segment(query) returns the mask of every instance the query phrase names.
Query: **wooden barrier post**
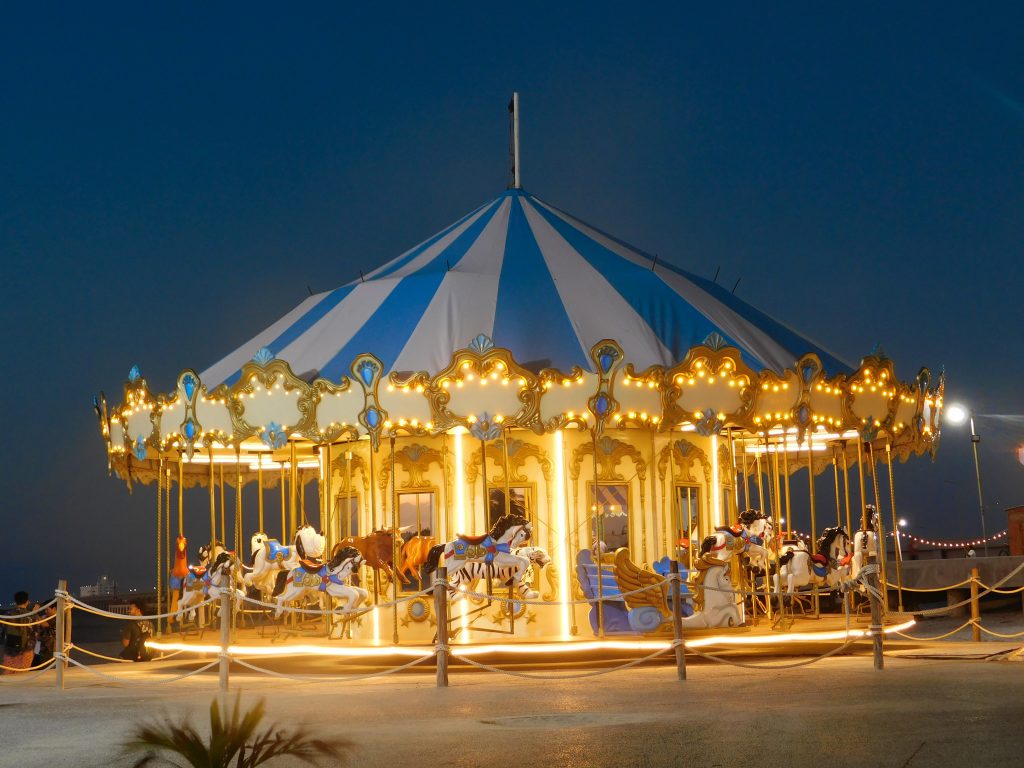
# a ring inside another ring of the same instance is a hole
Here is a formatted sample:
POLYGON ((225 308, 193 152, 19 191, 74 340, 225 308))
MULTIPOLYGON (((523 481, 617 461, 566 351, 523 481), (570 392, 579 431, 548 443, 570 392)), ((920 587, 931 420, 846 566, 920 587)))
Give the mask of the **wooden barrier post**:
POLYGON ((222 590, 220 598, 220 643, 219 666, 219 687, 222 692, 227 692, 229 684, 229 675, 230 659, 228 654, 230 643, 232 586, 229 580, 229 587, 222 590))
POLYGON ((56 590, 55 641, 56 660, 55 665, 57 686, 59 690, 64 690, 64 674, 67 667, 66 656, 68 644, 65 637, 65 622, 67 607, 67 601, 65 597, 68 582, 64 579, 60 579, 56 590))
POLYGON ((674 559, 670 563, 670 584, 672 604, 673 624, 673 632, 677 672, 677 676, 680 681, 686 681, 685 651, 683 641, 681 615, 681 596, 679 566, 678 561, 674 559))
POLYGON ((448 627, 447 570, 446 566, 439 566, 435 572, 434 591, 435 610, 437 631, 436 656, 436 687, 448 687, 448 642, 449 638, 448 627))
POLYGON ((978 567, 973 567, 970 572, 970 612, 972 627, 972 638, 974 642, 981 642, 980 616, 980 606, 978 594, 979 590, 980 571, 978 567))
POLYGON ((871 614, 871 624, 869 630, 872 639, 874 663, 874 669, 881 671, 884 667, 883 642, 882 626, 883 618, 883 607, 879 596, 881 587, 878 570, 878 561, 874 555, 868 554, 867 563, 870 567, 865 578, 868 591, 871 614))

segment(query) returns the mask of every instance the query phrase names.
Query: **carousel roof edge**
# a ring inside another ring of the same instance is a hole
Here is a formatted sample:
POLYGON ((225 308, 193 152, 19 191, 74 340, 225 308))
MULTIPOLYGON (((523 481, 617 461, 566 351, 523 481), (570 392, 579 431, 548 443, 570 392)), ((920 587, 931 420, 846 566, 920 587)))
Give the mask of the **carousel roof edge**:
POLYGON ((374 447, 388 437, 429 436, 461 429, 482 440, 500 439, 511 428, 542 434, 568 428, 596 431, 628 427, 664 432, 681 428, 705 435, 738 433, 792 442, 843 440, 886 443, 903 456, 936 450, 945 380, 923 367, 910 383, 896 380, 892 361, 879 351, 865 357, 852 373, 829 376, 817 354, 806 354, 781 373, 765 369, 756 372, 745 363, 740 350, 715 337, 694 348, 677 365, 634 368, 617 342, 606 338, 590 348, 593 371, 526 367, 483 334, 453 355, 447 367, 435 373, 386 371, 382 362, 372 354, 359 354, 337 380, 295 374, 288 362, 263 349, 244 365, 238 381, 209 390, 193 369, 182 371, 171 393, 152 393, 137 367, 132 367, 121 404, 110 406, 102 393, 93 401, 111 469, 161 456, 186 455, 189 462, 218 454, 252 455, 283 450, 291 445, 320 445, 367 438, 374 447))

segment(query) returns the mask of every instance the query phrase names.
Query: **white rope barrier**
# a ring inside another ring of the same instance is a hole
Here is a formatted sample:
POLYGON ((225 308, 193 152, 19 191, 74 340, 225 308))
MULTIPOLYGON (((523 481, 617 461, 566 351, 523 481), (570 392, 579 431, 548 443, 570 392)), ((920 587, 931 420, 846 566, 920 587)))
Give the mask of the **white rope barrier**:
POLYGON ((641 658, 613 667, 583 673, 569 674, 562 674, 538 675, 499 668, 476 661, 468 657, 457 654, 452 654, 452 658, 489 672, 526 679, 541 680, 563 680, 589 678, 608 674, 630 668, 652 660, 671 651, 676 647, 675 642, 668 647, 659 650, 641 658))
POLYGON ((860 638, 854 638, 825 653, 810 659, 792 663, 769 665, 762 665, 739 662, 693 648, 688 649, 699 656, 720 663, 747 669, 775 670, 796 668, 810 665, 837 654, 850 647, 860 640, 871 637, 870 633, 860 638))
POLYGON ((56 604, 57 600, 55 598, 44 604, 26 612, 17 614, 0 614, 0 623, 5 624, 16 624, 25 625, 16 620, 37 615, 56 604))
POLYGON ((327 610, 283 605, 279 607, 276 603, 270 603, 248 597, 242 597, 243 602, 269 609, 278 610, 279 608, 282 612, 299 613, 321 616, 342 616, 346 618, 351 618, 370 613, 374 610, 389 608, 433 593, 433 589, 425 589, 416 593, 410 594, 393 601, 377 604, 367 608, 358 608, 350 610, 337 609, 327 610))
POLYGON ((97 669, 93 666, 85 664, 63 654, 55 654, 55 660, 63 661, 80 668, 97 677, 103 678, 119 684, 140 686, 157 685, 175 682, 206 672, 220 663, 219 658, 195 670, 179 675, 158 680, 148 679, 139 680, 126 678, 108 674, 97 669))
POLYGON ((435 653, 431 652, 408 663, 379 672, 362 675, 344 676, 323 676, 291 675, 267 669, 228 655, 231 662, 259 673, 273 677, 301 682, 324 683, 340 683, 382 677, 411 668, 435 657, 435 653))
POLYGON ((40 677, 54 667, 56 663, 56 659, 51 659, 32 673, 26 675, 30 670, 17 671, 13 672, 9 675, 0 675, 0 683, 26 682, 40 677))
POLYGON ((102 610, 81 601, 66 592, 59 594, 66 599, 76 608, 96 615, 119 620, 156 620, 176 617, 202 607, 219 602, 219 598, 212 597, 193 605, 185 606, 176 611, 158 614, 142 615, 121 614, 102 610))

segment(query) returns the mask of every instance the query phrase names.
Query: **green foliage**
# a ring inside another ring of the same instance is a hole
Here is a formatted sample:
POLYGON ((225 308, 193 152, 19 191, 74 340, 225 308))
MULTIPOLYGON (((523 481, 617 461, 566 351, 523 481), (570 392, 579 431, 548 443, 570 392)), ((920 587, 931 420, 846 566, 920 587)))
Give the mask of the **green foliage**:
POLYGON ((125 748, 127 752, 147 752, 134 764, 134 768, 163 762, 171 765, 182 766, 170 758, 177 757, 193 768, 253 768, 278 757, 287 756, 315 765, 328 758, 333 766, 346 764, 353 744, 345 739, 314 739, 302 728, 290 731, 273 726, 259 727, 265 715, 265 703, 262 699, 246 711, 242 712, 240 696, 236 696, 230 715, 226 720, 216 697, 210 705, 210 732, 208 737, 200 734, 188 720, 182 724, 152 722, 138 725, 125 748))

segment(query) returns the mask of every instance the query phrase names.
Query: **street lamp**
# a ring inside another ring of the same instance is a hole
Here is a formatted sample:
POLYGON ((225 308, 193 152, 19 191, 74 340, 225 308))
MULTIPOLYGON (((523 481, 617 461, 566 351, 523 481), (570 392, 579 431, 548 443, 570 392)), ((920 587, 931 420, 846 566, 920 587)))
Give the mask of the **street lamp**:
POLYGON ((971 440, 975 465, 979 507, 980 512, 983 542, 985 556, 988 556, 985 512, 978 446, 981 440, 975 428, 975 415, 973 411, 960 404, 951 404, 945 411, 945 418, 951 425, 959 425, 969 420, 971 435, 971 440))

